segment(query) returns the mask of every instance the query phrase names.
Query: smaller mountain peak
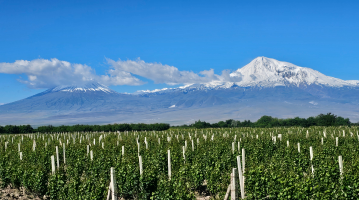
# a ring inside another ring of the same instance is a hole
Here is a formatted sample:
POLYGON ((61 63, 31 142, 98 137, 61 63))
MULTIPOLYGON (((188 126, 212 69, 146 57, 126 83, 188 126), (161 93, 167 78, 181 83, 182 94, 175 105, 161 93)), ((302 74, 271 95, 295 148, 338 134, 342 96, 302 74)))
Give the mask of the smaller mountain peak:
POLYGON ((89 83, 77 85, 64 85, 55 87, 49 90, 48 92, 88 92, 102 92, 100 91, 107 93, 116 93, 116 92, 108 88, 108 87, 96 82, 91 82, 89 83))

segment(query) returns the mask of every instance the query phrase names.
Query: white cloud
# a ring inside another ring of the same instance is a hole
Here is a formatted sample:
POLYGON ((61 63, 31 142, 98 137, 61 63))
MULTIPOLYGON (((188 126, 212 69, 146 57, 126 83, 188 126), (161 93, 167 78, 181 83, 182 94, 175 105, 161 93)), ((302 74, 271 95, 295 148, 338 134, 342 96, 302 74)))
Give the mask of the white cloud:
POLYGON ((6 104, 4 103, 0 103, 0 106, 6 104))
POLYGON ((181 84, 202 83, 207 83, 213 81, 226 81, 235 82, 240 81, 240 77, 229 77, 229 70, 224 70, 221 75, 215 74, 213 69, 201 71, 199 74, 197 74, 191 71, 181 71, 177 68, 173 66, 165 65, 158 63, 147 63, 139 58, 136 60, 130 60, 124 61, 120 60, 116 61, 109 59, 107 59, 108 63, 113 67, 110 69, 109 74, 116 76, 118 73, 127 72, 152 80, 156 83, 165 83, 171 85, 181 84))
POLYGON ((27 80, 21 79, 19 81, 26 84, 32 88, 48 88, 60 85, 78 85, 85 84, 89 82, 97 82, 101 83, 105 85, 139 85, 144 84, 142 81, 127 72, 117 73, 115 77, 111 74, 105 75, 96 75, 95 71, 89 66, 81 64, 72 64, 66 61, 61 61, 55 58, 50 60, 44 59, 36 59, 31 61, 23 60, 18 60, 13 63, 0 63, 0 73, 11 74, 27 74, 27 80))
POLYGON ((54 58, 52 59, 37 59, 29 61, 25 60, 18 60, 12 63, 0 63, 0 73, 26 75, 25 79, 20 78, 19 81, 27 85, 31 88, 49 88, 64 85, 82 85, 91 82, 98 82, 105 85, 141 85, 146 83, 132 75, 137 75, 154 81, 154 83, 165 83, 169 85, 201 83, 207 83, 212 81, 235 82, 240 81, 241 77, 230 77, 230 70, 224 70, 221 75, 215 74, 213 69, 202 71, 198 74, 191 71, 180 71, 177 67, 166 65, 159 63, 147 63, 141 59, 124 61, 120 60, 116 61, 109 59, 107 61, 110 67, 106 75, 97 75, 91 67, 85 64, 76 64, 65 61, 62 61, 54 58))

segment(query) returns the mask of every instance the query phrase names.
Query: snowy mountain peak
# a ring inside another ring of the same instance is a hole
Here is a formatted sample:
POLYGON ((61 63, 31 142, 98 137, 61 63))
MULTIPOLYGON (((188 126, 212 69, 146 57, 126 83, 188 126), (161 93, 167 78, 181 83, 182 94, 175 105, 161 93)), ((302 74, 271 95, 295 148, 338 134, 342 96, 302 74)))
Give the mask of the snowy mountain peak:
POLYGON ((87 83, 89 84, 81 85, 70 85, 58 86, 51 89, 48 92, 87 92, 93 92, 98 91, 108 93, 116 93, 116 92, 103 85, 99 83, 87 83))
POLYGON ((323 85, 331 87, 338 87, 349 86, 354 87, 359 86, 359 81, 346 81, 332 77, 327 76, 315 70, 308 68, 300 67, 288 62, 279 61, 271 58, 261 57, 257 57, 248 64, 232 73, 231 72, 231 76, 238 76, 242 77, 242 81, 235 83, 239 86, 248 87, 255 86, 264 87, 287 86, 293 85, 296 86, 302 86, 315 84, 318 85, 323 85))

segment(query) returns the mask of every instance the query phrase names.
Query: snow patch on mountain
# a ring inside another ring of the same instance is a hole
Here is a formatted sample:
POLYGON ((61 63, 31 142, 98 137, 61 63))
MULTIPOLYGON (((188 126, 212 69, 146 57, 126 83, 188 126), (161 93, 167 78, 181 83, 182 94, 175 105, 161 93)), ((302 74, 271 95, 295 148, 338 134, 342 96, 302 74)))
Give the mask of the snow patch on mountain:
POLYGON ((59 86, 51 89, 47 92, 94 92, 99 91, 107 93, 116 93, 116 92, 101 84, 97 83, 91 83, 81 86, 75 85, 63 86, 59 86))

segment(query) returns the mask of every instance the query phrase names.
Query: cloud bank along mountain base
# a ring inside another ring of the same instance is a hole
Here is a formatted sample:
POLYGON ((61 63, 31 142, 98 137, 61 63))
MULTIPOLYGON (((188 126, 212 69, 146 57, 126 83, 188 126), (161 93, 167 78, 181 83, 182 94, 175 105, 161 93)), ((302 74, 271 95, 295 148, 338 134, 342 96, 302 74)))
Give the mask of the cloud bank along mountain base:
POLYGON ((44 59, 36 59, 31 61, 23 60, 18 60, 13 63, 0 63, 0 73, 13 74, 25 74, 27 79, 20 79, 18 80, 31 88, 48 88, 66 85, 84 85, 95 82, 108 86, 115 85, 141 85, 146 83, 132 75, 140 76, 152 80, 156 83, 164 83, 172 85, 195 83, 204 83, 217 80, 222 81, 239 81, 238 77, 231 77, 228 70, 224 70, 221 75, 215 74, 213 69, 207 71, 202 71, 198 74, 191 71, 181 71, 175 67, 158 63, 147 63, 142 60, 138 59, 134 61, 130 60, 124 61, 120 60, 116 61, 110 59, 106 59, 110 67, 105 75, 97 75, 94 69, 85 64, 75 64, 65 61, 61 61, 55 58, 50 60, 44 59))
POLYGON ((199 119, 211 122, 232 118, 239 120, 255 120, 264 115, 269 115, 282 118, 301 116, 307 117, 329 112, 348 117, 353 121, 359 121, 358 98, 359 81, 346 81, 325 75, 313 69, 300 67, 290 63, 264 57, 258 57, 245 66, 231 73, 225 70, 221 75, 214 74, 213 70, 203 71, 198 74, 188 71, 180 71, 176 67, 155 63, 147 63, 139 59, 135 61, 115 61, 107 59, 110 67, 106 75, 97 75, 90 66, 79 64, 73 64, 55 59, 49 60, 17 61, 13 63, 0 63, 0 73, 23 74, 28 75, 28 80, 20 80, 30 87, 38 88, 52 85, 51 89, 23 100, 0 106, 0 119, 3 124, 22 124, 27 123, 35 125, 54 124, 101 123, 146 122, 144 123, 163 122, 175 124, 191 123, 199 119), (137 85, 145 83, 132 75, 142 76, 157 83, 176 84, 184 84, 180 87, 159 89, 151 91, 140 91, 134 94, 121 94, 110 89, 105 85, 137 85))

